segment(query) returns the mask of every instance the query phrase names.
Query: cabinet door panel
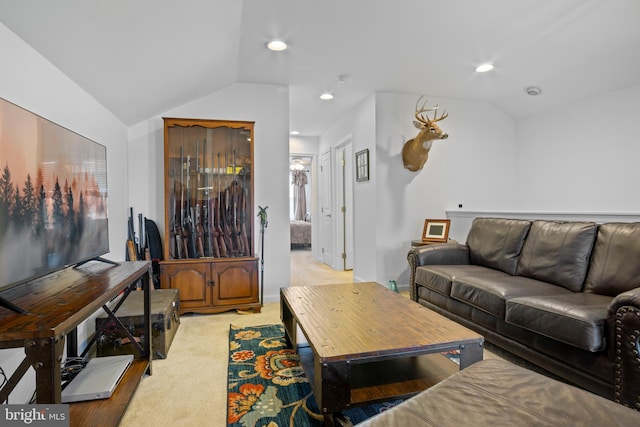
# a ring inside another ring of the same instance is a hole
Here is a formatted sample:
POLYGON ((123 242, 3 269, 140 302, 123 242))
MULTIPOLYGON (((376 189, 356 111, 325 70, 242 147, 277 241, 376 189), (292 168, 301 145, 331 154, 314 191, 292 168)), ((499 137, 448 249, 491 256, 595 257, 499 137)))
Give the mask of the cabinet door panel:
POLYGON ((257 271, 257 260, 219 263, 214 264, 212 273, 214 280, 213 303, 216 305, 229 305, 249 303, 254 303, 258 302, 257 271))
POLYGON ((178 289, 180 294, 180 300, 181 310, 192 308, 204 307, 210 305, 211 295, 211 289, 209 285, 209 264, 204 264, 190 263, 188 264, 164 265, 162 268, 163 287, 167 288, 178 289))

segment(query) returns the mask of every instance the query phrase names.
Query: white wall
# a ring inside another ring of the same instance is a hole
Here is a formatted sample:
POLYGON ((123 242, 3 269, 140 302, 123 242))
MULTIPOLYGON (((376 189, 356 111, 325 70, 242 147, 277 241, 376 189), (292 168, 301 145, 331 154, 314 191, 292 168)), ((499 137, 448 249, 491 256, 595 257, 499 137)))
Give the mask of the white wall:
POLYGON ((428 218, 446 218, 446 210, 462 204, 464 208, 484 209, 499 206, 506 208, 512 206, 516 193, 516 163, 515 122, 509 117, 487 103, 443 98, 429 98, 429 105, 439 104, 441 109, 448 112, 450 116, 438 124, 449 135, 448 139, 434 142, 429 154, 429 158, 421 171, 413 173, 403 168, 401 153, 404 142, 414 137, 418 132, 413 123, 416 101, 419 95, 403 95, 378 92, 376 96, 376 155, 375 168, 372 173, 376 175, 377 194, 375 235, 377 239, 375 281, 385 284, 392 278, 400 285, 408 284, 408 265, 406 259, 411 240, 420 239, 423 231, 424 220, 428 218))
MULTIPOLYGON (((357 106, 329 129, 321 135, 319 151, 321 154, 331 148, 333 154, 333 148, 351 135, 352 151, 354 153, 366 148, 370 149, 370 181, 354 182, 353 187, 354 233, 354 252, 353 269, 355 281, 375 281, 376 244, 375 223, 376 196, 375 151, 375 96, 371 95, 365 99, 357 106)), ((332 247, 332 253, 336 254, 336 249, 332 247)), ((335 188, 332 193, 336 194, 335 188)), ((332 185, 335 185, 335 178, 332 185)), ((334 220, 338 216, 334 215, 334 220)))
POLYGON ((640 212, 640 199, 638 195, 640 147, 638 125, 640 114, 640 84, 632 87, 517 121, 518 207, 524 210, 578 211, 587 212, 640 212))
MULTIPOLYGON (((0 97, 99 143, 107 146, 109 199, 108 200, 110 253, 105 257, 115 260, 123 260, 125 243, 127 235, 127 212, 128 194, 126 134, 126 127, 101 105, 2 24, 0 24, 0 50, 3 56, 0 72, 0 97)), ((22 348, 13 350, 0 350, 0 365, 8 376, 13 372, 24 356, 22 348)), ((29 399, 34 388, 33 373, 31 369, 27 376, 10 397, 9 403, 22 403, 29 399)), ((82 343, 83 333, 81 328, 79 337, 82 343)), ((86 327, 91 330, 91 326, 87 321, 86 327)))
POLYGON ((438 104, 450 114, 440 125, 450 135, 447 140, 434 142, 429 159, 421 171, 413 173, 403 168, 401 153, 404 142, 414 137, 418 131, 413 124, 417 95, 405 95, 389 93, 378 93, 367 98, 320 137, 320 152, 326 151, 351 133, 354 153, 367 147, 370 151, 370 181, 354 182, 354 278, 358 281, 375 281, 385 284, 393 278, 401 287, 408 284, 408 267, 406 256, 412 240, 420 239, 425 218, 446 218, 446 210, 462 205, 466 208, 487 209, 499 206, 505 209, 515 208, 516 187, 516 164, 515 121, 489 104, 478 102, 440 98, 432 98, 429 103, 438 104))
POLYGON ((109 203, 109 236, 111 253, 106 256, 114 260, 123 260, 125 243, 127 235, 127 220, 128 182, 126 172, 126 165, 128 161, 126 146, 126 128, 116 117, 23 41, 0 23, 0 47, 3 54, 2 66, 0 66, 0 97, 103 145, 107 147, 109 203))
POLYGON ((290 284, 290 248, 288 211, 289 207, 288 191, 289 177, 288 88, 281 86, 237 83, 194 101, 158 115, 129 129, 129 154, 132 160, 129 165, 129 172, 132 178, 130 185, 130 205, 137 211, 156 221, 164 238, 164 215, 163 158, 164 154, 163 117, 254 121, 254 152, 255 176, 254 180, 255 200, 253 213, 256 244, 254 246, 257 255, 261 254, 259 231, 258 206, 268 206, 268 225, 265 230, 264 267, 264 297, 266 302, 279 300, 279 289, 290 284))
POLYGON ((640 171, 636 165, 640 156, 640 146, 635 118, 640 115, 640 84, 631 87, 533 116, 521 119, 516 122, 517 197, 513 204, 488 206, 475 210, 451 208, 446 215, 451 218, 453 238, 464 242, 473 218, 483 216, 571 221, 620 222, 640 222, 640 199, 637 195, 636 183, 640 181, 640 171))
POLYGON ((450 238, 456 240, 461 243, 465 243, 474 219, 479 217, 506 218, 533 220, 568 221, 577 221, 602 223, 617 222, 640 222, 640 213, 625 213, 611 212, 607 213, 599 212, 559 211, 523 210, 519 211, 487 210, 480 211, 460 210, 447 210, 447 218, 451 218, 451 225, 450 238))
MULTIPOLYGON (((635 219, 640 209, 635 183, 640 182, 640 168, 636 167, 640 155, 635 118, 640 116, 640 84, 629 88, 541 114, 516 121, 487 103, 439 98, 430 99, 449 112, 449 117, 440 124, 450 136, 446 141, 435 141, 429 159, 422 171, 413 173, 402 168, 401 149, 406 140, 414 137, 417 132, 412 123, 417 95, 379 93, 366 99, 320 137, 320 152, 325 151, 352 133, 355 152, 363 148, 370 148, 371 181, 354 184, 355 238, 354 277, 358 280, 374 280, 383 284, 393 278, 401 285, 408 282, 406 255, 411 240, 420 238, 425 218, 446 218, 452 211, 497 213, 502 212, 521 215, 530 212, 532 217, 541 212, 548 217, 577 213, 579 218, 622 218, 635 219)), ((466 238, 465 224, 458 231, 452 223, 452 237, 462 241, 466 238)))
POLYGON ((289 140, 289 152, 292 154, 304 154, 314 156, 318 156, 319 141, 319 137, 311 136, 301 136, 291 136, 289 140))

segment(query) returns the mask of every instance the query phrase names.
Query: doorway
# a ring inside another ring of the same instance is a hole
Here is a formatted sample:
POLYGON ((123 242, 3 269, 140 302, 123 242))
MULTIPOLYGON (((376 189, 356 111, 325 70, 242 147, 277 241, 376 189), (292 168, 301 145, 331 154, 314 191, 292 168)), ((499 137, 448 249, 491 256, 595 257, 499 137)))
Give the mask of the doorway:
POLYGON ((289 206, 290 236, 291 250, 311 250, 312 242, 312 215, 314 203, 312 190, 314 177, 312 175, 313 155, 298 155, 290 154, 289 169, 290 169, 289 192, 289 206))
POLYGON ((319 155, 290 153, 290 205, 289 214, 291 225, 291 286, 353 282, 353 273, 351 269, 345 270, 344 265, 336 266, 333 260, 329 261, 333 246, 335 225, 333 223, 332 205, 335 194, 329 187, 329 191, 322 191, 320 187, 331 186, 335 179, 331 179, 334 168, 332 161, 334 157, 331 152, 336 150, 330 150, 319 155), (302 179, 303 183, 305 178, 293 173, 294 170, 303 170, 306 176, 305 195, 308 214, 303 223, 296 217, 296 192, 301 190, 294 187, 296 178, 302 179), (300 236, 294 236, 295 228, 302 226, 312 230, 311 242, 303 241, 300 236), (322 232, 327 226, 329 231, 326 233, 322 232), (330 248, 326 251, 322 251, 324 247, 330 248))
POLYGON ((344 271, 353 269, 354 248, 353 237, 353 153, 351 137, 349 136, 332 148, 322 153, 320 157, 319 179, 320 207, 319 236, 318 240, 321 245, 321 260, 335 270, 344 271))
MULTIPOLYGON (((313 179, 312 172, 313 156, 309 155, 290 155, 290 187, 289 196, 290 204, 289 214, 290 220, 311 222, 313 202, 312 193, 313 179)), ((308 245, 312 244, 309 240, 308 245)))

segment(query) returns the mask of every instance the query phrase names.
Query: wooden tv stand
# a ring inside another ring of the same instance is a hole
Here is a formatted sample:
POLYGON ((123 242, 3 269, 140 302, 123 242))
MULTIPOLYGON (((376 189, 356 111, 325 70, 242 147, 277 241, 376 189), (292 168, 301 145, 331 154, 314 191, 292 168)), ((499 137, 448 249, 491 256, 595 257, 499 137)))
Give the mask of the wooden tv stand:
MULTIPOLYGON (((125 290, 135 288, 137 282, 141 280, 144 294, 144 315, 146 336, 151 338, 150 305, 150 273, 151 263, 147 261, 122 262, 116 266, 98 262, 90 262, 78 268, 69 268, 34 280, 5 291, 2 296, 28 312, 21 315, 0 307, 0 348, 13 348, 24 347, 26 357, 13 374, 4 388, 0 389, 0 401, 4 401, 29 368, 33 367, 36 374, 36 404, 61 403, 61 368, 66 335, 73 332, 78 325, 125 290)), ((117 426, 142 377, 146 373, 151 374, 151 340, 147 338, 143 344, 143 349, 126 373, 113 396, 107 399, 70 404, 70 426, 117 426)))

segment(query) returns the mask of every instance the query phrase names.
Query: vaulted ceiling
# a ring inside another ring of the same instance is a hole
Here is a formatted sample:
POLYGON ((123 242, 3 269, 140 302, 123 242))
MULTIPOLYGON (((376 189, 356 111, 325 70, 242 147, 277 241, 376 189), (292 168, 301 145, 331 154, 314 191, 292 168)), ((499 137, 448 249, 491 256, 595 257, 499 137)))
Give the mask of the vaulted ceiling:
POLYGON ((130 126, 237 82, 276 84, 290 88, 290 129, 305 135, 318 135, 369 94, 379 91, 487 101, 516 119, 640 83, 640 1, 634 0, 291 0, 125 0, 96 1, 76 0, 0 0, 0 21, 105 106, 126 125, 130 126), (266 50, 265 43, 273 37, 286 41, 290 49, 279 53, 266 50), (480 74, 473 69, 482 62, 494 63, 494 71, 480 74), (540 86, 543 94, 533 97, 524 92, 527 86, 540 86), (321 101, 318 96, 327 90, 336 96, 330 101, 321 101), (346 75, 346 82, 339 82, 338 75, 346 75))

